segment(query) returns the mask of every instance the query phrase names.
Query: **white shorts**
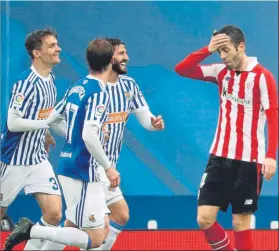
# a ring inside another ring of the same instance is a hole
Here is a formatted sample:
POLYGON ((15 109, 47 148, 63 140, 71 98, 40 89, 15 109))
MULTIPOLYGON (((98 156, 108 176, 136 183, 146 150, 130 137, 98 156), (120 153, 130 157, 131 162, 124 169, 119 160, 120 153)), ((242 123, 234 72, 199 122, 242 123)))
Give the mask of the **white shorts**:
POLYGON ((62 189, 66 204, 67 208, 65 212, 66 218, 77 226, 82 229, 91 228, 97 229, 100 228, 104 228, 105 218, 107 211, 103 186, 101 182, 86 182, 79 180, 74 179, 61 175, 57 175, 62 189))
POLYGON ((105 194, 106 204, 108 206, 116 202, 124 199, 121 189, 118 187, 114 189, 109 189, 110 185, 110 183, 107 177, 104 169, 102 166, 98 166, 97 169, 98 175, 100 180, 103 185, 105 194))
POLYGON ((7 165, 1 162, 1 167, 0 171, 1 175, 1 207, 8 207, 12 203, 23 188, 24 188, 26 194, 42 193, 54 195, 61 195, 60 188, 54 173, 51 165, 48 160, 44 160, 44 161, 36 165, 22 166, 13 166, 7 165))

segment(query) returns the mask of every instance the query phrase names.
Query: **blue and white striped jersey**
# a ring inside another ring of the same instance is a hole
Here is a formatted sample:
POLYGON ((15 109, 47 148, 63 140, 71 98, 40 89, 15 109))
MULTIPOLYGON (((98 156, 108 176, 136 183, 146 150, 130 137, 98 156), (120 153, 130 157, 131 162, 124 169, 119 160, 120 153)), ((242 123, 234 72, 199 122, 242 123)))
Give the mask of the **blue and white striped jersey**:
MULTIPOLYGON (((9 108, 9 112, 15 112, 25 119, 38 120, 46 120, 55 105, 57 92, 56 91, 54 77, 52 73, 47 78, 43 77, 37 72, 32 65, 31 68, 22 73, 13 87, 10 100, 9 108)), ((33 165, 38 164, 48 157, 45 147, 45 139, 46 129, 37 130, 28 132, 10 132, 7 127, 7 122, 6 122, 1 134, 1 161, 6 164, 11 165, 33 165)))
POLYGON ((101 130, 107 118, 107 110, 109 103, 109 97, 106 91, 105 85, 99 80, 89 75, 88 76, 80 80, 72 86, 69 89, 62 100, 55 108, 59 113, 61 117, 66 119, 67 128, 65 144, 60 156, 60 161, 58 170, 58 174, 80 180, 91 182, 99 181, 98 176, 95 170, 98 165, 97 161, 92 156, 87 149, 82 137, 84 122, 86 121, 96 125, 100 128, 99 135, 101 143, 104 144, 104 132, 101 130))
POLYGON ((111 162, 116 165, 122 147, 124 130, 130 114, 136 111, 143 109, 149 109, 147 104, 139 88, 134 79, 124 75, 120 75, 116 83, 108 83, 107 88, 109 95, 110 99, 109 112, 106 124, 106 127, 109 133, 109 138, 106 145, 106 153, 111 162))

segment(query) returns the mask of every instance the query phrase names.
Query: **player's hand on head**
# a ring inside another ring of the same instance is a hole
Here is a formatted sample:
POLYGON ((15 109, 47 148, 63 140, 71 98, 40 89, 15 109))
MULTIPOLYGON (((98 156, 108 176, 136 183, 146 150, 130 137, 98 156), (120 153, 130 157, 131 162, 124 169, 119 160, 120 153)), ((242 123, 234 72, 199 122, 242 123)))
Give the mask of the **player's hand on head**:
POLYGON ((157 130, 163 130, 165 128, 164 121, 161 115, 160 115, 156 117, 151 117, 151 123, 153 127, 157 130))
POLYGON ((114 168, 112 167, 106 170, 106 174, 110 182, 110 188, 115 188, 119 186, 120 182, 120 177, 119 172, 114 168))
MULTIPOLYGON (((209 44, 208 47, 209 52, 211 53, 215 52, 220 48, 224 46, 226 46, 230 39, 230 37, 225 34, 216 34, 218 35, 213 36, 215 35, 212 36, 209 44)), ((213 34, 216 32, 215 30, 213 34)))
POLYGON ((271 158, 265 158, 264 162, 262 166, 262 173, 263 175, 266 180, 269 180, 275 175, 276 171, 276 160, 275 160, 271 158))
POLYGON ((52 145, 55 149, 56 145, 56 141, 55 140, 50 133, 49 130, 47 130, 45 140, 45 148, 48 154, 50 150, 50 146, 52 145))

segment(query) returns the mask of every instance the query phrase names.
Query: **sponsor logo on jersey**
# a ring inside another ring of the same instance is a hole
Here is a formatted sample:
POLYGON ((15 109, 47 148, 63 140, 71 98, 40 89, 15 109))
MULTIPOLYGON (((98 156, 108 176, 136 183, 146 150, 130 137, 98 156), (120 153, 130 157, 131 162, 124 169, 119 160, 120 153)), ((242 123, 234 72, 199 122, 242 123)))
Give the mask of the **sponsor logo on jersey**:
POLYGON ((232 94, 228 93, 228 90, 224 88, 222 94, 222 96, 228 100, 229 100, 238 104, 246 106, 248 105, 248 106, 252 105, 252 99, 243 99, 236 96, 232 94))
POLYGON ((107 124, 112 123, 121 123, 126 121, 128 114, 127 112, 118 112, 116 113, 112 113, 108 114, 107 120, 106 122, 107 124))
POLYGON ((53 107, 49 107, 51 108, 44 109, 40 109, 38 115, 38 119, 43 119, 48 118, 50 114, 53 109, 53 107))

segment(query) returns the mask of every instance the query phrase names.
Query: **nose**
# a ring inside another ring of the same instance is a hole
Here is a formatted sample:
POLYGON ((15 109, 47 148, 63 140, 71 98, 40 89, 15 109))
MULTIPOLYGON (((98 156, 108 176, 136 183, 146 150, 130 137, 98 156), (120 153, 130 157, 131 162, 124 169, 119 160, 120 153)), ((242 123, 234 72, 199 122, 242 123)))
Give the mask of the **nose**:
POLYGON ((221 55, 220 56, 222 60, 225 60, 227 56, 228 55, 224 52, 221 52, 221 55))
POLYGON ((56 51, 60 52, 61 51, 63 50, 57 45, 56 51))
POLYGON ((129 58, 128 54, 125 54, 124 57, 124 59, 128 61, 129 59, 129 58))

